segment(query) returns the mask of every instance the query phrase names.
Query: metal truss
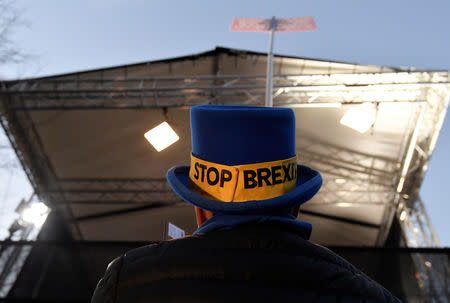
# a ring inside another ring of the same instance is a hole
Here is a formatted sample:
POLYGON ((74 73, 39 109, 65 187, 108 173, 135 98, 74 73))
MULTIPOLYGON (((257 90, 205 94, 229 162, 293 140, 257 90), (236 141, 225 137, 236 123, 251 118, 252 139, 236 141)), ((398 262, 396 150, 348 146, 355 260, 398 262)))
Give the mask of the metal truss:
MULTIPOLYGON (((424 295, 428 298, 430 298, 430 302, 440 302, 445 303, 450 302, 450 269, 448 257, 439 255, 426 254, 411 254, 413 260, 416 268, 416 277, 419 287, 424 295)), ((440 247, 439 242, 427 213, 424 205, 419 195, 416 200, 410 201, 402 199, 397 210, 397 215, 401 224, 404 237, 408 247, 440 247)))
MULTIPOLYGON (((10 105, 14 110, 85 109, 167 107, 215 103, 260 105, 264 103, 265 75, 215 75, 211 76, 186 76, 127 78, 123 77, 111 78, 85 78, 81 76, 24 80, 2 83, 0 94, 4 96, 13 95, 21 97, 21 102, 10 105)), ((425 102, 428 89, 450 84, 448 72, 397 72, 394 73, 303 75, 274 75, 274 105, 313 104, 339 102, 339 103, 384 102, 425 102)))
MULTIPOLYGON (((0 245, 0 298, 5 297, 15 282, 17 277, 19 274, 31 250, 32 246, 13 246, 2 244, 4 245, 0 245)), ((16 219, 9 229, 9 235, 6 241, 29 241, 35 239, 39 230, 32 224, 23 224, 20 220, 16 219)), ((33 193, 26 202, 28 205, 35 198, 35 194, 33 193)))
POLYGON ((299 157, 299 161, 320 171, 323 177, 323 183, 322 188, 308 205, 333 205, 346 207, 349 206, 371 206, 375 205, 392 207, 394 200, 394 184, 396 176, 397 165, 394 160, 372 155, 365 154, 348 149, 332 145, 312 138, 303 137, 297 139, 297 149, 299 157))
MULTIPOLYGON (((327 204, 342 206, 381 205, 392 204, 394 200, 394 187, 396 163, 392 160, 353 151, 349 149, 345 149, 312 139, 302 138, 298 143, 297 147, 300 161, 321 171, 324 177, 324 183, 322 189, 310 204, 319 205, 327 204)), ((175 195, 168 185, 165 179, 144 178, 139 179, 95 178, 57 179, 59 185, 58 189, 49 188, 44 194, 62 202, 74 206, 99 204, 108 205, 123 205, 124 210, 129 211, 128 206, 134 206, 140 209, 144 206, 157 202, 169 205, 182 201, 175 195)))
MULTIPOLYGON (((448 108, 450 95, 449 90, 433 88, 428 91, 427 102, 419 106, 415 120, 413 130, 405 147, 402 166, 397 180, 398 184, 396 190, 396 205, 395 212, 402 228, 406 245, 410 247, 440 247, 439 242, 427 213, 425 206, 418 193, 421 184, 425 173, 428 167, 428 163, 434 148, 448 108)), ((412 254, 417 272, 416 276, 419 286, 431 302, 450 302, 450 285, 449 280, 450 274, 449 259, 429 254, 412 254)))
POLYGON ((2 99, 2 102, 0 102, 0 122, 9 141, 11 146, 14 150, 29 181, 34 188, 37 188, 37 184, 35 181, 35 176, 37 176, 38 172, 37 170, 33 171, 32 170, 37 168, 36 164, 38 164, 37 162, 27 163, 25 154, 32 151, 28 148, 29 144, 23 144, 24 138, 19 136, 24 135, 23 130, 18 123, 16 115, 8 110, 8 104, 9 100, 2 99))
MULTIPOLYGON (((418 192, 445 117, 449 102, 450 80, 448 72, 390 72, 378 73, 303 75, 273 75, 274 106, 329 106, 333 103, 346 104, 397 102, 414 103, 416 111, 412 118, 399 158, 395 160, 360 153, 307 138, 297 138, 297 148, 300 161, 321 171, 324 177, 324 187, 311 203, 331 205, 384 205, 385 209, 377 243, 383 245, 395 215, 400 221, 407 245, 411 247, 438 247, 439 244, 418 192)), ((71 76, 0 82, 0 122, 28 178, 40 197, 53 207, 60 207, 72 221, 80 239, 81 233, 72 212, 71 206, 84 204, 135 205, 134 210, 151 206, 156 201, 163 201, 169 205, 181 201, 170 189, 164 179, 59 179, 45 153, 41 140, 28 111, 37 110, 121 109, 192 106, 199 104, 233 104, 264 105, 265 75, 216 75, 194 76, 146 77, 87 78, 80 74, 71 76)), ((439 256, 412 255, 419 275, 418 284, 434 302, 449 302, 448 260, 439 256)))
MULTIPOLYGON (((338 147, 309 138, 298 139, 297 146, 299 157, 301 162, 316 168, 323 173, 324 181, 322 189, 309 204, 314 205, 358 206, 369 205, 385 205, 385 215, 397 211, 397 216, 400 221, 406 242, 409 247, 439 247, 439 243, 423 203, 417 193, 417 183, 422 182, 417 177, 413 178, 414 174, 423 173, 417 170, 426 167, 434 143, 433 138, 428 138, 432 133, 422 137, 418 135, 422 128, 437 124, 432 131, 440 131, 439 121, 432 123, 424 120, 425 111, 420 107, 417 116, 413 119, 415 127, 411 130, 410 136, 406 141, 402 165, 393 160, 364 154, 338 147), (413 153, 409 164, 407 156, 409 149, 413 153), (405 169, 399 169, 409 166, 405 169)), ((430 298, 432 302, 450 302, 450 273, 448 259, 444 256, 432 254, 419 254, 411 253, 417 271, 416 278, 425 298, 430 298)), ((383 231, 388 232, 390 224, 384 221, 380 228, 379 245, 384 244, 383 231)), ((445 97, 441 101, 444 108, 438 106, 433 109, 445 112, 446 101, 445 97)))
MULTIPOLYGON (((301 162, 311 166, 321 171, 324 177, 324 186, 312 203, 316 204, 353 205, 384 205, 392 202, 392 193, 395 165, 395 161, 365 154, 321 142, 311 138, 300 138, 297 147, 301 162)), ((53 184, 48 187, 40 187, 41 191, 37 192, 39 196, 48 197, 53 201, 57 201, 54 207, 78 206, 95 204, 112 205, 134 206, 139 207, 157 202, 164 202, 170 205, 181 201, 179 197, 175 195, 168 185, 165 179, 144 178, 140 179, 108 178, 56 178, 53 184)))
POLYGON ((346 178, 350 180, 357 180, 367 183, 368 186, 373 185, 377 185, 385 188, 389 190, 392 188, 393 182, 397 169, 397 164, 395 160, 359 152, 343 147, 334 145, 312 138, 303 136, 298 138, 296 146, 301 162, 310 164, 314 166, 320 166, 320 170, 326 173, 339 177, 346 178))
MULTIPOLYGON (((3 99, 3 95, 0 104, 0 122, 24 170, 28 179, 42 201, 44 201, 52 208, 56 208, 61 200, 56 200, 51 196, 47 196, 40 189, 48 188, 52 185, 59 186, 56 182, 56 175, 52 165, 44 150, 42 142, 28 111, 15 111, 11 109, 11 104, 22 102, 20 98, 16 96, 10 96, 3 99)), ((72 209, 66 205, 62 210, 69 218, 73 218, 72 209)), ((81 240, 82 238, 80 229, 76 224, 74 225, 75 233, 81 240)))
MULTIPOLYGON (((25 150, 27 155, 33 156, 22 161, 32 165, 23 165, 30 180, 41 196, 46 197, 56 205, 76 203, 136 203, 176 199, 166 187, 153 180, 58 180, 43 150, 38 135, 28 114, 28 110, 115 109, 125 109, 155 107, 176 107, 210 103, 217 104, 244 104, 259 105, 264 103, 265 75, 224 75, 147 77, 87 78, 82 75, 2 82, 0 96, 6 101, 2 110, 2 125, 6 129, 11 142, 23 140, 14 145, 20 159, 20 150, 25 150)), ((297 147, 303 163, 309 164, 322 172, 325 177, 324 188, 313 203, 366 205, 387 204, 378 244, 384 243, 401 196, 416 196, 428 161, 437 138, 448 104, 449 72, 390 72, 379 73, 304 75, 274 75, 274 104, 280 106, 320 106, 332 103, 349 104, 371 102, 378 104, 384 102, 404 102, 415 103, 417 111, 400 157, 397 161, 359 153, 319 142, 299 141, 297 147)), ((69 206, 67 212, 72 212, 69 206)))
MULTIPOLYGON (((0 278, 0 298, 6 297, 9 291, 14 284, 18 275, 30 252, 32 247, 30 246, 10 246, 2 245, 0 248, 0 263, 1 267, 0 278)), ((29 227, 23 231, 20 238, 26 240, 33 229, 29 227)))
MULTIPOLYGON (((265 75, 214 75, 209 76, 152 77, 134 78, 84 78, 80 76, 61 78, 51 78, 4 83, 1 94, 5 96, 15 96, 15 101, 8 105, 10 110, 18 115, 25 110, 71 109, 96 109, 108 108, 117 109, 153 107, 191 106, 197 104, 214 103, 263 105, 264 99, 265 75)), ((390 73, 340 74, 314 75, 274 75, 274 103, 279 106, 304 105, 317 106, 330 103, 395 102, 414 102, 420 106, 429 103, 430 91, 446 90, 449 85, 449 74, 445 72, 396 72, 390 73)), ((386 237, 399 195, 395 190, 402 177, 398 175, 398 162, 387 159, 360 154, 353 151, 327 145, 322 142, 316 143, 310 142, 299 142, 297 147, 304 163, 308 164, 320 170, 325 176, 324 188, 312 203, 365 205, 384 204, 388 205, 384 220, 387 225, 378 242, 381 245, 386 237), (353 181, 346 184, 338 184, 340 179, 353 181)), ((87 187, 82 190, 76 187, 52 188, 46 186, 39 192, 65 204, 76 203, 139 203, 139 201, 157 201, 177 199, 149 181, 140 189, 117 184, 105 181, 97 182, 87 180, 82 183, 87 187)), ((60 186, 67 186, 68 182, 55 182, 60 186)), ((141 181, 131 180, 135 185, 141 181)))
MULTIPOLYGON (((396 211, 402 199, 406 199, 409 201, 416 201, 418 196, 418 192, 428 165, 429 160, 433 151, 448 108, 450 92, 447 86, 436 88, 434 87, 427 90, 426 102, 415 106, 416 112, 410 119, 409 135, 404 138, 404 141, 398 161, 398 166, 395 179, 394 193, 395 192, 393 207, 387 208, 384 213, 383 224, 377 241, 381 246, 387 237, 396 211)), ((411 203, 406 207, 412 207, 411 203)))
MULTIPOLYGON (((111 210, 100 213, 96 213, 74 218, 77 222, 112 216, 116 216, 136 211, 140 211, 167 206, 172 206, 183 201, 170 189, 165 179, 143 178, 138 179, 96 178, 68 178, 64 179, 57 179, 60 185, 58 190, 50 189, 44 193, 47 196, 52 196, 53 200, 58 200, 60 204, 75 207, 90 205, 121 206, 117 209, 111 210)), ((318 199, 309 203, 324 205, 327 204, 342 205, 344 203, 351 205, 385 205, 390 200, 382 200, 384 196, 392 194, 392 191, 386 191, 387 186, 379 186, 371 184, 366 180, 361 180, 360 187, 355 188, 355 184, 342 184, 336 183, 335 178, 330 175, 326 174, 323 189, 318 195, 318 199), (372 190, 368 193, 367 186, 370 186, 372 190), (371 200, 372 195, 377 198, 371 200)), ((344 220, 340 218, 333 218, 335 219, 344 220)), ((364 225, 364 222, 357 223, 364 225)))
POLYGON ((68 203, 87 203, 110 204, 125 202, 126 203, 143 203, 155 201, 164 201, 171 202, 180 201, 179 197, 175 195, 165 179, 153 178, 134 178, 130 179, 120 178, 67 178, 56 180, 60 186, 56 189, 52 187, 46 190, 45 194, 52 196, 56 199, 61 199, 61 197, 68 203))
POLYGON ((406 239, 408 239, 408 247, 440 247, 439 241, 430 220, 423 202, 419 195, 417 200, 412 203, 406 199, 402 199, 397 210, 398 217, 404 228, 403 230, 406 235, 406 239))
POLYGON ((174 205, 182 201, 171 189, 165 179, 153 178, 81 178, 61 178, 57 180, 59 186, 55 188, 51 187, 45 190, 42 194, 50 197, 54 200, 59 201, 59 204, 66 207, 73 207, 87 205, 99 205, 122 206, 119 210, 107 211, 103 213, 98 213, 81 217, 74 217, 73 220, 78 221, 122 214, 134 211, 140 211, 155 208, 174 205))

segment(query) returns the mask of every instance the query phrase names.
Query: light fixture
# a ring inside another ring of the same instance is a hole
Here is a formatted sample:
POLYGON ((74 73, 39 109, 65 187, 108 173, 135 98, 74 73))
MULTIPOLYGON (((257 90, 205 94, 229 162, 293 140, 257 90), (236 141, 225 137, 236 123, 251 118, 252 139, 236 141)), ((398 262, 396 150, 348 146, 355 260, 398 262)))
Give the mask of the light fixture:
POLYGON ((283 105, 282 107, 301 108, 340 108, 342 105, 342 103, 337 102, 333 102, 325 103, 327 102, 323 102, 321 103, 299 103, 295 104, 283 105))
POLYGON ((405 177, 401 177, 398 184, 397 188, 397 192, 400 193, 403 189, 404 184, 405 180, 405 177))
POLYGON ((400 215, 400 219, 399 217, 400 221, 404 221, 406 218, 407 214, 408 213, 404 210, 403 209, 400 215))
POLYGON ((159 152, 163 150, 179 140, 179 137, 166 121, 155 127, 144 134, 145 137, 154 148, 159 152))
POLYGON ((37 227, 41 227, 44 223, 50 211, 50 209, 42 202, 37 202, 29 205, 27 208, 23 209, 22 214, 21 212, 20 220, 25 224, 32 224, 36 226, 37 227))
POLYGON ((375 121, 375 113, 371 111, 368 111, 356 108, 350 108, 345 114, 340 121, 340 123, 357 131, 361 133, 368 131, 375 121))
POLYGON ((346 179, 341 178, 337 178, 336 180, 335 178, 335 182, 338 184, 342 184, 346 183, 346 179))
POLYGON ((350 207, 353 205, 350 203, 344 202, 343 202, 336 203, 336 206, 341 207, 350 207))

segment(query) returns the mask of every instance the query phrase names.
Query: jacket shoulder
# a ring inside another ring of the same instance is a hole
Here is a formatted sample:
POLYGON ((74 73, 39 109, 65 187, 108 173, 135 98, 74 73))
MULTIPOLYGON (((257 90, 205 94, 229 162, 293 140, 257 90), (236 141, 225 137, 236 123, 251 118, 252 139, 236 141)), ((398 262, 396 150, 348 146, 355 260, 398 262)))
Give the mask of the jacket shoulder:
POLYGON ((123 261, 123 254, 109 263, 106 270, 105 274, 102 279, 100 279, 97 285, 91 300, 91 303, 112 303, 116 302, 117 288, 117 284, 120 271, 122 267, 123 261))
POLYGON ((133 297, 162 300, 170 296, 176 302, 192 297, 197 302, 201 301, 196 293, 211 292, 216 302, 218 293, 224 294, 225 289, 232 287, 234 294, 240 294, 243 298, 251 292, 253 297, 256 293, 249 290, 255 286, 259 297, 269 299, 272 291, 275 296, 286 296, 293 299, 323 296, 330 296, 334 298, 340 298, 346 302, 400 302, 386 290, 339 256, 327 249, 305 240, 294 233, 271 226, 250 226, 232 230, 191 236, 133 249, 112 262, 103 279, 99 282, 91 303, 129 302, 133 297))
POLYGON ((158 248, 162 245, 158 244, 149 245, 133 249, 116 258, 109 263, 107 267, 104 275, 99 281, 91 299, 91 303, 115 303, 119 301, 117 299, 120 285, 120 277, 124 268, 126 272, 127 267, 126 263, 132 263, 136 260, 142 257, 149 259, 153 255, 158 255, 158 248))

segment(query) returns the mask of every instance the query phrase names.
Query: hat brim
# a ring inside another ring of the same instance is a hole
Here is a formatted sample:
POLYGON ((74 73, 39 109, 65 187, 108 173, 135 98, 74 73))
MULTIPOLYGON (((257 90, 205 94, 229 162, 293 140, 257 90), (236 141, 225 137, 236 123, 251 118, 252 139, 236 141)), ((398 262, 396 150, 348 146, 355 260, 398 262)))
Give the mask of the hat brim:
POLYGON ((225 202, 209 199, 201 196, 189 189, 189 166, 177 166, 170 169, 167 173, 166 177, 170 186, 183 200, 200 208, 216 213, 225 213, 229 214, 244 213, 253 213, 272 212, 292 208, 308 201, 318 192, 322 184, 322 177, 318 172, 306 166, 301 165, 297 165, 297 184, 295 189, 281 196, 265 200, 238 202, 225 202))

